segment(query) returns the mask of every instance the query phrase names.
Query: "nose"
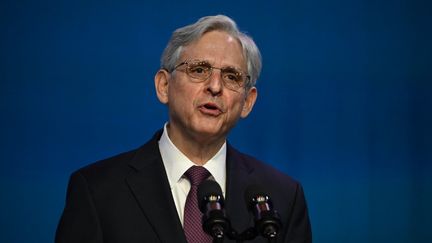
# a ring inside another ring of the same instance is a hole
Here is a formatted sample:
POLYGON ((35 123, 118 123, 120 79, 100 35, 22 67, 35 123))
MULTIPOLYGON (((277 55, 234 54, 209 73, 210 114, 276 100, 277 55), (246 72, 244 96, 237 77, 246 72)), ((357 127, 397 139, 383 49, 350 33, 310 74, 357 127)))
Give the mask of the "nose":
POLYGON ((208 78, 207 83, 207 88, 206 90, 213 96, 218 96, 222 94, 223 86, 223 82, 221 74, 221 70, 214 68, 213 67, 211 76, 208 78))

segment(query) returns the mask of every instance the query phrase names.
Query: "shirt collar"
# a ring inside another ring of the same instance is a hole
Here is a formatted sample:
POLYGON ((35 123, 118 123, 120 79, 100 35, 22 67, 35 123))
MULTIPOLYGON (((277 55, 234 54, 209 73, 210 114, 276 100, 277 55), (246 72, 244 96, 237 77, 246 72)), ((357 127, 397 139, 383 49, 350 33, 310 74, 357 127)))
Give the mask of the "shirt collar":
MULTIPOLYGON (((179 182, 183 175, 189 168, 195 164, 189 159, 173 144, 168 135, 167 128, 167 123, 165 123, 163 133, 159 141, 159 147, 162 158, 169 182, 171 189, 178 182, 179 182)), ((226 141, 224 143, 218 152, 208 161, 203 165, 211 174, 216 182, 220 185, 223 192, 225 195, 226 175, 226 141)))

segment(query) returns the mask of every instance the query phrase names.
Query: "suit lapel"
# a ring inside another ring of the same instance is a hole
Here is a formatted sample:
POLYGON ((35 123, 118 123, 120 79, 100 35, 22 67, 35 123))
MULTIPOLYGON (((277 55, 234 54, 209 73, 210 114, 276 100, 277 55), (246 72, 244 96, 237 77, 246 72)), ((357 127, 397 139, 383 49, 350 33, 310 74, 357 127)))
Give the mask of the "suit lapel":
MULTIPOLYGON (((169 184, 160 154, 157 142, 161 134, 161 131, 154 136, 152 140, 139 149, 135 157, 129 164, 135 170, 127 176, 127 181, 141 208, 161 241, 166 242, 187 243, 181 223, 178 216, 172 196, 169 184)), ((232 226, 240 233, 253 225, 253 218, 247 209, 244 199, 244 192, 249 185, 253 182, 252 176, 253 168, 249 167, 242 155, 228 144, 227 151, 227 173, 226 210, 231 222, 232 226)))
POLYGON ((138 202, 146 217, 162 242, 186 242, 183 229, 176 210, 169 184, 160 154, 157 142, 161 133, 155 135, 153 139, 139 150, 135 158, 130 162, 130 166, 135 169, 127 178, 128 183, 138 202))
POLYGON ((251 175, 253 171, 253 168, 250 168, 240 153, 230 146, 228 144, 227 155, 227 181, 226 204, 226 210, 229 217, 232 225, 234 229, 240 233, 248 228, 253 225, 253 219, 252 215, 248 212, 244 198, 244 192, 248 186, 252 183, 251 175))

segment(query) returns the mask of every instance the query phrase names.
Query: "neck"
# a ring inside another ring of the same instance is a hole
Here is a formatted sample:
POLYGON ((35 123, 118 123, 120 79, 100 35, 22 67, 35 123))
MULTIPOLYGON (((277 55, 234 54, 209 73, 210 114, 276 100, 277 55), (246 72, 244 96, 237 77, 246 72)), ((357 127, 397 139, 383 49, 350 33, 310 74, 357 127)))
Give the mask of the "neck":
POLYGON ((225 137, 219 138, 212 138, 204 137, 187 133, 181 132, 177 129, 173 129, 168 123, 167 129, 169 138, 178 149, 196 165, 203 165, 215 155, 221 148, 225 142, 226 138, 225 137))

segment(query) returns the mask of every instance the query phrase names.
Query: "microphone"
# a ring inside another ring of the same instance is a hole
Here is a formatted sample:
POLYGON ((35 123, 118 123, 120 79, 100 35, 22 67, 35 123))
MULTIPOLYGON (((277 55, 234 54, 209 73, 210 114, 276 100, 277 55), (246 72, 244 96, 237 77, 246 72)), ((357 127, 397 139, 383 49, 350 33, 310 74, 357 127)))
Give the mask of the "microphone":
POLYGON ((224 200, 221 189, 218 183, 212 180, 205 180, 199 185, 197 194, 198 198, 199 207, 203 215, 202 222, 204 231, 215 239, 222 240, 230 228, 230 223, 226 215, 224 208, 224 200))
POLYGON ((278 234, 279 230, 282 226, 279 214, 273 209, 273 205, 271 200, 267 193, 258 185, 251 185, 246 189, 245 194, 245 199, 248 209, 253 213, 255 221, 255 227, 259 234, 268 239, 271 240, 276 238, 278 234))

